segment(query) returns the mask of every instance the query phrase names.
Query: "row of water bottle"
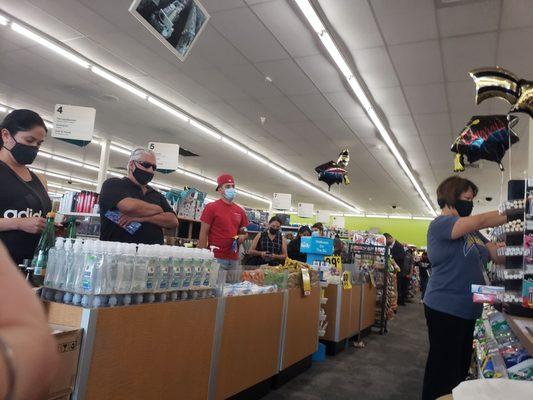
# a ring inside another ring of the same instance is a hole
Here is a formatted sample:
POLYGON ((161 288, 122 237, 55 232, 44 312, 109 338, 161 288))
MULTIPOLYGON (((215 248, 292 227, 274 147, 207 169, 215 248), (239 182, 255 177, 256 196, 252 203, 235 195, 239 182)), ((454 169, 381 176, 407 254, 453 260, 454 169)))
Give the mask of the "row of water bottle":
POLYGON ((49 252, 43 291, 42 296, 47 300, 88 307, 100 307, 170 301, 211 297, 215 296, 219 266, 210 250, 171 246, 134 244, 91 240, 57 238, 55 246, 49 252))

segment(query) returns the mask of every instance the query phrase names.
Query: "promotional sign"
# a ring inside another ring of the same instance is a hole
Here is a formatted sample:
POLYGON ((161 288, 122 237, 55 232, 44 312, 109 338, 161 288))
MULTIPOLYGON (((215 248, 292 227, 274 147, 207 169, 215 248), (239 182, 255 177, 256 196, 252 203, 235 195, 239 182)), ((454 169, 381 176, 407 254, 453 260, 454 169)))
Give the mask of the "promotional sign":
POLYGON ((333 239, 324 237, 315 237, 311 236, 309 237, 301 237, 301 241, 300 252, 310 254, 331 255, 333 252, 333 239))
POLYGON ((298 203, 298 216, 301 217, 306 218, 310 218, 313 216, 314 206, 312 203, 298 203))
POLYGON ((291 204, 292 196, 291 194, 279 193, 274 193, 273 195, 272 208, 276 210, 287 210, 291 208, 291 204))
POLYGON ((316 222, 320 222, 322 223, 329 224, 331 213, 330 211, 324 210, 317 210, 316 213, 316 222))
POLYGON ((344 228, 345 226, 345 218, 342 216, 334 216, 332 220, 332 226, 338 228, 344 228))
POLYGON ((54 110, 54 128, 51 136, 60 139, 81 141, 86 142, 90 142, 92 139, 94 129, 95 117, 95 108, 59 104, 56 104, 54 110))
POLYGON ((161 170, 175 171, 178 167, 179 151, 180 146, 178 144, 168 143, 153 142, 149 142, 148 149, 153 151, 155 153, 158 171, 161 170))
POLYGON ((325 256, 324 258, 324 262, 326 262, 331 266, 329 267, 334 267, 337 271, 341 272, 342 270, 342 261, 341 256, 325 256))
POLYGON ((344 289, 350 289, 352 288, 350 272, 349 271, 345 271, 342 276, 343 288, 344 289))

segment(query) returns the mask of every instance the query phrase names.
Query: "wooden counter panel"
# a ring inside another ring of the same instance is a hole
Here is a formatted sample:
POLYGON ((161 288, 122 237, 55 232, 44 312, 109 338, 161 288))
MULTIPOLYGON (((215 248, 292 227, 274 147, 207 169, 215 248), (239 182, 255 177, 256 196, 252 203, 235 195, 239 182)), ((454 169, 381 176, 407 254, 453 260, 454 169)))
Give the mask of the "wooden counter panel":
POLYGON ((231 297, 226 299, 224 320, 217 368, 216 399, 225 399, 246 389, 278 373, 278 361, 283 305, 283 293, 272 293, 268 294, 231 297))
POLYGON ((325 335, 320 338, 329 341, 335 341, 336 308, 337 300, 337 285, 328 285, 325 289, 325 297, 328 299, 326 304, 322 306, 326 313, 326 320, 328 324, 326 328, 325 335))
POLYGON ((286 329, 284 348, 282 369, 286 368, 314 353, 317 349, 318 337, 319 310, 320 300, 320 287, 312 287, 312 293, 305 298, 302 294, 302 288, 289 289, 286 329))
POLYGON ((364 307, 363 322, 362 329, 368 328, 374 325, 375 321, 376 302, 377 290, 374 286, 373 288, 370 283, 366 283, 364 290, 364 307))
POLYGON ((99 309, 98 314, 89 376, 87 384, 86 400, 106 400, 195 399, 207 399, 217 299, 202 300, 99 309))
POLYGON ((67 326, 79 328, 81 325, 81 321, 83 310, 83 308, 75 306, 52 302, 45 302, 44 307, 46 311, 49 323, 54 324, 67 326))
POLYGON ((349 304, 350 309, 348 319, 348 331, 346 337, 350 337, 354 335, 359 332, 359 324, 361 309, 361 291, 362 287, 359 285, 353 285, 350 290, 351 294, 351 300, 349 304))

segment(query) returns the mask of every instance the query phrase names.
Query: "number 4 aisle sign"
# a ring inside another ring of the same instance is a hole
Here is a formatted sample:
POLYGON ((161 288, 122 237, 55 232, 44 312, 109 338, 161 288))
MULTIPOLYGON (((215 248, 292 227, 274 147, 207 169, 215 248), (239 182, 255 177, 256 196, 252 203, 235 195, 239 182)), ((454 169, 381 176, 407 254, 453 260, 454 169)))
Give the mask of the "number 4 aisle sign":
POLYGON ((58 104, 56 104, 54 111, 54 127, 52 137, 61 139, 88 142, 92 141, 95 119, 95 108, 58 104))

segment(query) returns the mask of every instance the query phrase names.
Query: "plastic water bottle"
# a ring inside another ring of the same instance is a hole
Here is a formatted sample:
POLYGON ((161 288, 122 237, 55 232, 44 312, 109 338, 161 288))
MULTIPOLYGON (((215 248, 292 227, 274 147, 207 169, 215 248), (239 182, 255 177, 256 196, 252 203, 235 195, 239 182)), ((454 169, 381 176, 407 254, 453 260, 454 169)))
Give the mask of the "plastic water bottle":
POLYGON ((63 245, 63 238, 57 238, 54 247, 50 248, 48 255, 46 270, 44 281, 44 285, 49 289, 45 291, 45 300, 52 300, 54 296, 54 292, 55 286, 55 278, 57 267, 57 254, 59 249, 62 249, 63 245))
POLYGON ((143 294, 146 290, 147 271, 148 257, 148 245, 139 244, 138 246, 134 269, 133 278, 132 292, 135 293, 135 303, 139 304, 143 302, 143 294))
POLYGON ((144 297, 144 301, 148 303, 153 303, 155 300, 155 287, 157 282, 159 270, 159 258, 157 255, 157 248, 154 246, 147 246, 147 255, 146 276, 146 280, 145 284, 146 292, 144 297))
POLYGON ((118 298, 116 294, 115 287, 119 279, 121 279, 120 273, 118 267, 118 248, 119 243, 113 242, 104 242, 104 257, 103 268, 104 284, 103 293, 107 295, 107 300, 105 304, 111 307, 118 305, 118 298))
POLYGON ((56 250, 54 268, 53 283, 52 283, 57 290, 54 296, 54 301, 61 302, 63 297, 63 291, 65 290, 66 274, 67 263, 66 254, 68 248, 71 252, 72 245, 69 239, 65 241, 58 242, 59 246, 56 250))
POLYGON ((70 251, 67 251, 66 260, 68 266, 67 271, 67 275, 65 283, 65 292, 63 298, 63 302, 68 304, 72 302, 74 294, 73 293, 75 290, 75 283, 78 272, 83 267, 82 239, 76 239, 70 251))
POLYGON ((134 244, 130 244, 120 243, 118 249, 118 265, 117 267, 121 276, 115 284, 116 292, 121 295, 121 303, 125 305, 131 304, 132 298, 131 293, 133 284, 135 263, 136 245, 134 244))
POLYGON ((171 250, 172 255, 171 260, 172 265, 170 289, 171 291, 171 300, 174 301, 178 300, 178 291, 182 286, 183 277, 182 276, 182 253, 180 247, 176 247, 171 250))
POLYGON ((160 246, 159 253, 159 266, 158 283, 156 289, 157 293, 158 301, 163 302, 167 301, 169 286, 171 263, 169 256, 169 252, 170 248, 167 246, 160 246))
POLYGON ((97 269, 97 265, 99 261, 99 256, 96 241, 86 241, 85 256, 81 277, 81 285, 80 289, 82 294, 81 303, 82 307, 87 307, 91 305, 93 295, 95 292, 95 288, 96 278, 98 273, 97 269))

